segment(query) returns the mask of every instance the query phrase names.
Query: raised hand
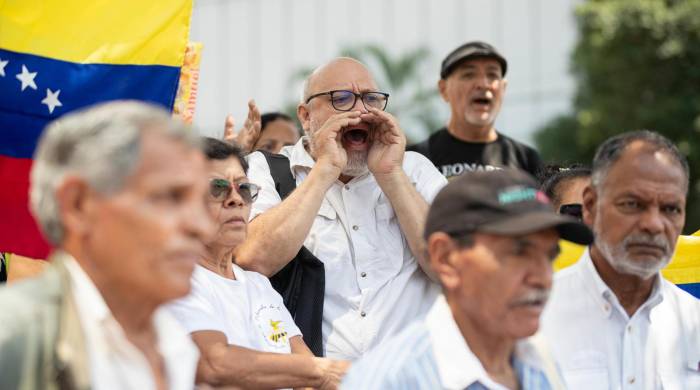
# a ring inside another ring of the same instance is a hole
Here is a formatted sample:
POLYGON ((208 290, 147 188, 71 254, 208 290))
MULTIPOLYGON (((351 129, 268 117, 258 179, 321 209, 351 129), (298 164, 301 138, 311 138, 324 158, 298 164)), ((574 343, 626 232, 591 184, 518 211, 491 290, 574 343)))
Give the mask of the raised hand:
POLYGON ((387 175, 402 171, 403 157, 405 152, 406 142, 406 138, 397 121, 391 114, 374 108, 369 108, 368 113, 360 115, 362 120, 372 124, 374 128, 372 135, 372 144, 369 151, 368 158, 368 169, 376 176, 387 175))
POLYGON ((261 114, 253 99, 248 102, 248 115, 241 129, 236 134, 234 124, 235 126, 234 119, 231 115, 226 116, 224 135, 224 140, 229 141, 233 141, 246 151, 250 152, 260 136, 261 128, 261 114))

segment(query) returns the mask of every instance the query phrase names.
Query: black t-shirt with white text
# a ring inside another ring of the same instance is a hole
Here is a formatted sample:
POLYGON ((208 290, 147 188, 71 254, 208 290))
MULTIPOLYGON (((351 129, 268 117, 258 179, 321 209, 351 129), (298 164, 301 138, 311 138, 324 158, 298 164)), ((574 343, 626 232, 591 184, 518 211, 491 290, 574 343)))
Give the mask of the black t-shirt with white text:
POLYGON ((422 142, 409 146, 407 150, 421 153, 429 159, 445 177, 449 179, 460 175, 464 172, 500 169, 504 167, 518 168, 536 176, 542 166, 541 158, 536 150, 498 132, 497 138, 494 142, 480 143, 468 142, 458 139, 448 132, 446 128, 442 128, 422 142))

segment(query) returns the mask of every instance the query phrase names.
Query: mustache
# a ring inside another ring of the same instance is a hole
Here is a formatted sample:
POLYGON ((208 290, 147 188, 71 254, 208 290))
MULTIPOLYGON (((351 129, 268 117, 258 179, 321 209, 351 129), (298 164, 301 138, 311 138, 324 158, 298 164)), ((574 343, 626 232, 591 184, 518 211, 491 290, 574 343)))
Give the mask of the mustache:
POLYGON ((655 246, 663 249, 664 253, 669 253, 671 250, 671 245, 665 236, 662 234, 651 235, 642 233, 633 233, 628 236, 624 239, 622 243, 625 248, 631 245, 646 245, 655 246))
POLYGON ((535 289, 528 291, 513 302, 513 305, 522 305, 527 304, 540 303, 544 304, 548 301, 550 294, 550 289, 535 289))

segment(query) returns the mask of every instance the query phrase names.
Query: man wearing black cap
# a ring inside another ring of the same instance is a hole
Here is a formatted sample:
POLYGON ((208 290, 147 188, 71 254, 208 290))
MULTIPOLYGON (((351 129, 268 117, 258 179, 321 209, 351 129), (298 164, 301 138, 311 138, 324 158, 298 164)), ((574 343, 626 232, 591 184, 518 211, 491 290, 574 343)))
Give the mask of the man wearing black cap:
POLYGON ((438 88, 443 99, 450 105, 451 117, 446 127, 439 130, 422 142, 408 147, 408 150, 417 151, 431 160, 444 176, 449 179, 468 171, 492 170, 504 167, 511 167, 521 169, 535 176, 541 168, 541 159, 535 150, 506 136, 495 129, 494 123, 500 110, 507 83, 505 76, 507 69, 507 63, 504 57, 493 47, 487 43, 475 41, 466 43, 453 51, 443 60, 438 88))
POLYGON ((558 241, 560 237, 581 244, 589 244, 593 237, 589 228, 571 217, 556 215, 548 200, 529 175, 514 169, 504 169, 493 172, 471 172, 451 181, 436 197, 429 211, 425 231, 429 261, 442 287, 443 295, 438 298, 425 319, 409 325, 399 334, 353 365, 342 387, 349 389, 400 389, 409 388, 432 389, 562 389, 562 380, 540 337, 531 337, 539 329, 539 318, 548 297, 552 282, 552 261, 559 252, 558 241))

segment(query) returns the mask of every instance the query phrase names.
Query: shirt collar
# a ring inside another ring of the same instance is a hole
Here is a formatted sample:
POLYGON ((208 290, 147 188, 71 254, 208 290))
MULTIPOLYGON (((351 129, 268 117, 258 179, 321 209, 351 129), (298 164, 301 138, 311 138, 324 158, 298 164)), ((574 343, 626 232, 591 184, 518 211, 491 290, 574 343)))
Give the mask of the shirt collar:
MULTIPOLYGON (((455 321, 450 308, 443 295, 440 295, 427 315, 426 322, 440 379, 444 389, 464 389, 476 382, 480 383, 491 389, 506 389, 491 379, 479 360, 470 349, 466 341, 463 337, 455 321)), ((514 367, 521 383, 521 375, 525 367, 530 367, 542 372, 539 367, 541 360, 536 347, 530 343, 529 339, 523 339, 516 343, 513 359, 514 367)))
POLYGON ((111 313, 99 291, 82 267, 74 258, 66 254, 64 260, 65 265, 71 278, 73 293, 79 308, 80 316, 87 320, 94 321, 100 323, 111 317, 111 313))
POLYGON ((290 164, 293 174, 297 168, 305 168, 310 169, 314 166, 315 162, 311 155, 310 155, 306 149, 306 145, 307 145, 309 141, 308 136, 302 136, 295 145, 287 147, 283 149, 282 154, 286 155, 290 160, 290 164))
MULTIPOLYGON (((590 253, 590 247, 587 247, 579 261, 576 265, 583 274, 583 282, 586 287, 594 292, 595 300, 607 319, 611 316, 613 306, 618 306, 624 312, 617 298, 614 293, 601 278, 594 265, 590 253)), ((645 303, 639 309, 640 312, 646 308, 651 308, 655 306, 663 300, 660 272, 655 275, 651 294, 645 303)))
MULTIPOLYGON (((99 291, 90 278, 75 259, 66 254, 64 259, 64 263, 71 279, 73 292, 78 308, 78 314, 84 327, 90 327, 90 324, 98 325, 99 328, 89 328, 100 333, 102 338, 93 340, 93 342, 106 341, 109 346, 130 354, 136 351, 135 347, 124 345, 129 343, 120 325, 113 316, 110 310, 99 291)), ((156 331, 158 348, 165 362, 168 376, 175 384, 184 379, 189 380, 189 372, 183 368, 195 366, 198 356, 198 352, 186 332, 174 318, 169 314, 164 306, 160 306, 153 314, 153 325, 156 331)))

